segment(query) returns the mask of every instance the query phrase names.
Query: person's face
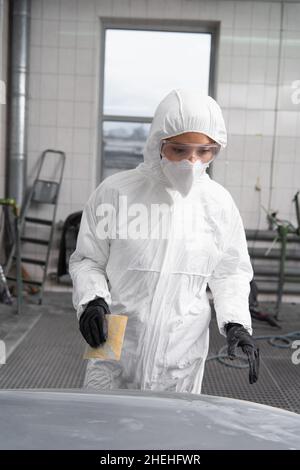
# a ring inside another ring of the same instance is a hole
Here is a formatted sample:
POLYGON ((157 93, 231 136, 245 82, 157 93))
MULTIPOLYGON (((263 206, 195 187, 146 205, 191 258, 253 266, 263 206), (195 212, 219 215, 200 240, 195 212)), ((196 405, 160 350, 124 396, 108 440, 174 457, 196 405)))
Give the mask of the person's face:
MULTIPOLYGON (((196 144, 201 145, 216 144, 216 142, 205 134, 194 132, 187 132, 182 134, 165 139, 164 140, 168 142, 182 144, 196 144)), ((199 156, 197 152, 197 146, 193 147, 188 147, 189 150, 187 159, 192 163, 194 163, 199 160, 199 156)), ((210 162, 211 158, 211 152, 204 152, 200 160, 204 163, 210 162)), ((175 154, 173 156, 172 152, 167 152, 169 153, 165 155, 168 160, 173 161, 179 161, 181 157, 175 154)))

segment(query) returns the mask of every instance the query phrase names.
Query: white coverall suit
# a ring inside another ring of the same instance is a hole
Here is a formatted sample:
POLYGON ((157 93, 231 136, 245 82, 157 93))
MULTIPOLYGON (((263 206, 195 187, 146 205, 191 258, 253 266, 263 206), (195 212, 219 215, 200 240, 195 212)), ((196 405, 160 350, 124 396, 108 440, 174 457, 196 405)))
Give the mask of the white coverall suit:
POLYGON ((209 327, 211 312, 206 288, 208 284, 213 296, 219 330, 225 336, 224 325, 229 322, 240 323, 252 334, 248 299, 253 272, 249 257, 243 225, 239 212, 229 192, 205 172, 193 185, 187 196, 183 197, 170 184, 162 170, 160 162, 160 140, 187 132, 200 132, 210 137, 222 146, 226 147, 226 130, 221 110, 212 98, 192 89, 175 89, 165 97, 156 110, 144 151, 144 162, 134 169, 117 173, 105 179, 91 195, 84 209, 76 249, 70 259, 70 272, 73 282, 73 302, 79 318, 86 304, 96 297, 103 297, 110 307, 111 313, 128 315, 128 320, 120 362, 89 359, 85 386, 98 388, 123 388, 200 393, 205 363, 209 345, 209 327), (170 236, 166 239, 111 239, 99 240, 97 236, 97 205, 104 203, 112 204, 118 214, 119 196, 126 196, 128 205, 139 203, 150 209, 151 204, 164 204, 168 209, 168 232, 170 236), (181 217, 192 208, 199 223, 193 239, 176 239, 172 234, 186 223, 181 217))

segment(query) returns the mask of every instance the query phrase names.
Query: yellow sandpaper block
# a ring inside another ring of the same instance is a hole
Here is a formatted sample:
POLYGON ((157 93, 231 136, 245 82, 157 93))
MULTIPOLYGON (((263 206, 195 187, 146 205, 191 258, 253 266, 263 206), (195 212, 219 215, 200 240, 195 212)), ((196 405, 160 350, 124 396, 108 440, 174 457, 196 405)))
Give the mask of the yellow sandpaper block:
POLYGON ((124 337, 127 321, 128 317, 124 315, 118 315, 111 314, 107 315, 108 325, 108 336, 106 342, 97 348, 92 348, 88 345, 84 354, 84 359, 89 359, 94 358, 107 360, 108 359, 116 360, 120 360, 124 337))

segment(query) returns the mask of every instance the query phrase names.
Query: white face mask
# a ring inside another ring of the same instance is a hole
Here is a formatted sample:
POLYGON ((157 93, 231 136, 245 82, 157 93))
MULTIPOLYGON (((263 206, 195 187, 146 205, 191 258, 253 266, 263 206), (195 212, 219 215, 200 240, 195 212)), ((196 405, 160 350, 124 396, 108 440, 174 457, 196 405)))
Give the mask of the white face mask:
POLYGON ((178 190, 182 195, 183 197, 187 196, 192 187, 194 182, 205 173, 206 168, 209 166, 209 163, 204 163, 200 161, 193 163, 186 159, 179 162, 171 161, 162 156, 161 163, 162 170, 172 185, 174 189, 178 190))

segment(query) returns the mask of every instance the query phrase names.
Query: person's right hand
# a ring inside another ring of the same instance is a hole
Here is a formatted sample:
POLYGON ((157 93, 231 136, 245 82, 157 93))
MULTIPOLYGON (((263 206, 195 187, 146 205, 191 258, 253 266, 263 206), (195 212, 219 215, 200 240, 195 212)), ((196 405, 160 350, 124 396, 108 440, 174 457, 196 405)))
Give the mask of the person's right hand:
POLYGON ((103 298, 96 298, 87 304, 86 308, 81 315, 79 321, 79 328, 82 335, 86 341, 91 347, 95 348, 99 346, 105 342, 107 338, 108 332, 108 325, 106 315, 110 313, 109 307, 103 298))

